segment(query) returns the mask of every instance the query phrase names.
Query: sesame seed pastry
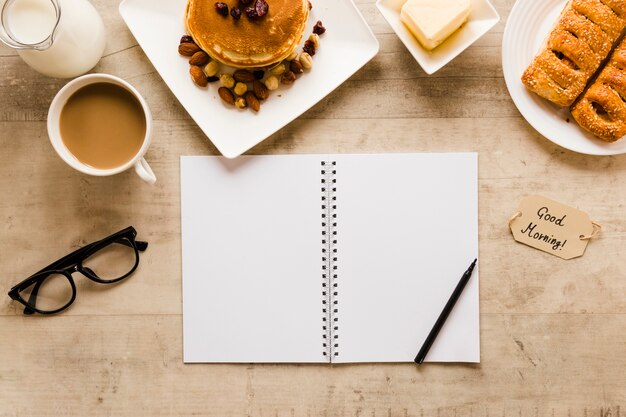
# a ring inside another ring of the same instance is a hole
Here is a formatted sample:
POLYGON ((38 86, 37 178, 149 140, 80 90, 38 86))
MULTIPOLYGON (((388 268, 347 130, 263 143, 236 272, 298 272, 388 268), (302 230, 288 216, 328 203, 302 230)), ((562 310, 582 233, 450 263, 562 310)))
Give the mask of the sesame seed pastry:
POLYGON ((579 125, 602 140, 609 142, 613 142, 625 136, 626 130, 626 38, 616 48, 607 64, 587 90, 571 109, 571 113, 579 125))
POLYGON ((583 91, 590 79, 606 58, 626 26, 626 0, 569 0, 541 49, 523 74, 522 81, 527 88, 542 97, 562 107, 569 107, 583 91))

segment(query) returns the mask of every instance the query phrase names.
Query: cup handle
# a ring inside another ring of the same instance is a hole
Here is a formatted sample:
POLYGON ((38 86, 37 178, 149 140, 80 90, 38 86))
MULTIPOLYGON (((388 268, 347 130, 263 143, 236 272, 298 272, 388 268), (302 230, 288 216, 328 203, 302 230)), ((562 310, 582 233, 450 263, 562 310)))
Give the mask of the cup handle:
POLYGON ((135 170, 139 177, 144 181, 151 185, 155 184, 157 179, 151 168, 145 159, 142 156, 135 165, 135 170))

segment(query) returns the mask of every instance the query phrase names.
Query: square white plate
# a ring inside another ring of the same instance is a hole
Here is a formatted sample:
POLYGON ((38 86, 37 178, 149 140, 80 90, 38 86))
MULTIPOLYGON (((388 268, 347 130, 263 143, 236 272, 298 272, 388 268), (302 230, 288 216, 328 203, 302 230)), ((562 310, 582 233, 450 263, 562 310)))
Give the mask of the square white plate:
POLYGON ((291 87, 281 86, 278 90, 271 92, 270 98, 263 103, 259 114, 248 109, 241 111, 222 102, 217 93, 219 83, 211 83, 207 89, 198 87, 190 80, 188 60, 178 54, 177 50, 180 38, 185 32, 183 20, 187 0, 124 0, 118 9, 130 30, 164 81, 190 115, 223 155, 229 158, 237 157, 292 121, 314 105, 340 85, 377 54, 379 47, 378 42, 354 4, 349 0, 312 0, 313 7, 305 33, 306 39, 316 21, 321 20, 328 31, 320 37, 320 45, 314 58, 313 70, 303 73, 291 87))
POLYGON ((427 74, 432 74, 439 70, 486 33, 499 22, 500 16, 488 0, 472 0, 472 9, 467 22, 433 51, 429 51, 424 48, 400 20, 400 11, 406 0, 378 0, 376 4, 380 12, 416 60, 427 74))

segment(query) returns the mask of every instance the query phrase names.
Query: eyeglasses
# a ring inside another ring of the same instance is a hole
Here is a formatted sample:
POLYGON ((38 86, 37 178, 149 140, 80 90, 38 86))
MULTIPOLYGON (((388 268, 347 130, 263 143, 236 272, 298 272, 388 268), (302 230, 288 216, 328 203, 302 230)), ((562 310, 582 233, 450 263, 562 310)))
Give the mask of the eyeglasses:
POLYGON ((148 243, 134 240, 138 232, 131 226, 98 241, 87 245, 69 254, 44 268, 13 287, 8 294, 10 298, 19 302, 25 306, 24 314, 54 314, 66 309, 73 303, 76 297, 76 287, 72 276, 73 272, 79 272, 92 281, 103 284, 110 284, 120 281, 129 276, 137 269, 139 262, 139 252, 147 249, 148 243))

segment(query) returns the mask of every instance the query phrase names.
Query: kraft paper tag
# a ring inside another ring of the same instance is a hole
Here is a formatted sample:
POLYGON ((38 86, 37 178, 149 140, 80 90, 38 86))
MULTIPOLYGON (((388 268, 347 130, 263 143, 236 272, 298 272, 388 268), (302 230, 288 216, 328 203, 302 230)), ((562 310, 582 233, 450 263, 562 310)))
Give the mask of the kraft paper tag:
POLYGON ((541 196, 528 196, 521 201, 518 212, 511 218, 509 225, 515 240, 519 242, 564 259, 572 259, 583 255, 590 239, 596 237, 601 230, 601 226, 591 221, 586 213, 577 209, 541 196))

